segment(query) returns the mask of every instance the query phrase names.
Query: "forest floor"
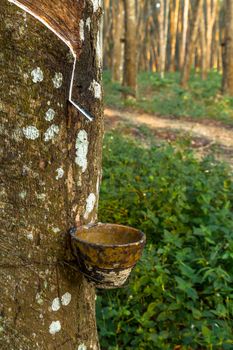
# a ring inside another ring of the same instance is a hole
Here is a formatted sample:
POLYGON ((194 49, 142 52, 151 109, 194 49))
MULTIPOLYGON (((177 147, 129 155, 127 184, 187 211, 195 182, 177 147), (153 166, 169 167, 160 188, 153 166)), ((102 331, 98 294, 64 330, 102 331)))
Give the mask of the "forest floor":
POLYGON ((206 119, 198 121, 178 118, 157 116, 157 115, 119 109, 115 109, 105 108, 105 126, 106 130, 118 129, 121 133, 141 140, 142 142, 145 137, 145 134, 142 129, 144 127, 148 127, 158 143, 166 141, 172 143, 182 139, 189 139, 191 147, 193 148, 198 157, 202 157, 208 154, 214 154, 215 158, 227 162, 233 169, 233 126, 225 125, 219 121, 206 119))

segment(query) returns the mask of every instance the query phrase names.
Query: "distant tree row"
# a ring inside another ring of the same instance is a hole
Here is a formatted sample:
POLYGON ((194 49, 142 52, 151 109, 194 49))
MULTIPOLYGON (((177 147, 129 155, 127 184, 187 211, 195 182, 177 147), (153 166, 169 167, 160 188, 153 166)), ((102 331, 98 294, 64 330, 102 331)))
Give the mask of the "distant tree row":
POLYGON ((207 79, 208 72, 213 68, 223 73, 223 90, 233 96, 233 0, 104 0, 105 6, 104 33, 104 62, 105 68, 111 69, 113 80, 118 81, 123 81, 123 85, 130 86, 136 94, 136 85, 135 72, 139 70, 157 72, 163 77, 166 71, 181 71, 181 85, 186 86, 188 82, 191 68, 201 72, 202 79, 207 79))

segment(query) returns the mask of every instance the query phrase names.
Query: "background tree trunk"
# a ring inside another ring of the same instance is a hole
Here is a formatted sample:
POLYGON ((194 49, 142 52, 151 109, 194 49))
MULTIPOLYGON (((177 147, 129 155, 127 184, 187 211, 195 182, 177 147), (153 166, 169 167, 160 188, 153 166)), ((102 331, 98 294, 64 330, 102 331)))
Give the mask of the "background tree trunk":
POLYGON ((199 27, 200 31, 201 43, 201 53, 200 58, 201 56, 201 76, 204 81, 207 77, 207 71, 208 73, 207 64, 207 45, 206 28, 205 15, 203 6, 202 5, 202 10, 200 16, 199 27))
POLYGON ((104 0, 104 23, 103 27, 104 27, 103 47, 104 55, 103 60, 103 64, 104 68, 112 69, 113 63, 112 51, 113 41, 112 33, 113 21, 113 4, 109 2, 111 1, 109 0, 104 0))
POLYGON ((1 293, 1 349, 50 350, 99 349, 96 329, 95 312, 95 290, 79 273, 70 248, 68 230, 71 226, 90 223, 97 220, 96 214, 101 170, 102 115, 101 88, 101 45, 99 25, 100 7, 94 8, 91 1, 79 1, 77 5, 83 11, 80 26, 80 45, 82 49, 77 63, 74 98, 96 118, 91 123, 70 106, 66 106, 73 63, 73 59, 67 47, 50 31, 34 18, 5 0, 0 1, 0 35, 1 57, 0 63, 1 89, 1 99, 0 110, 2 123, 1 132, 2 181, 1 200, 2 215, 0 243, 2 256, 0 265, 1 293))
POLYGON ((176 51, 177 33, 178 22, 179 8, 179 0, 173 0, 171 1, 170 20, 170 45, 171 49, 170 56, 170 72, 174 72, 176 69, 175 55, 176 51))
MULTIPOLYGON (((199 72, 202 65, 202 77, 206 79, 208 71, 215 65, 221 73, 222 69, 221 44, 225 24, 221 21, 223 2, 218 0, 202 0, 202 6, 196 6, 198 0, 163 0, 159 1, 149 0, 135 0, 136 16, 136 30, 135 28, 137 43, 136 54, 137 71, 158 71, 162 77, 167 68, 171 71, 184 70, 184 61, 186 57, 185 75, 195 62, 195 69, 199 72), (201 18, 198 18, 196 8, 199 12, 201 18), (200 40, 197 40, 199 31, 200 29, 200 40), (190 58, 188 64, 186 52, 190 58), (196 34, 196 40, 191 40, 196 34), (202 16, 204 22, 200 24, 202 16)), ((113 79, 118 80, 117 74, 119 73, 118 65, 120 52, 119 45, 119 39, 121 31, 125 29, 121 24, 121 11, 118 11, 118 6, 120 0, 104 0, 105 5, 104 46, 105 50, 104 57, 104 68, 112 70, 113 79)), ((130 2, 125 3, 128 7, 130 2)))
POLYGON ((161 0, 160 4, 159 17, 158 15, 159 31, 159 40, 160 64, 159 63, 161 79, 162 77, 163 79, 166 66, 166 53, 167 49, 168 29, 169 8, 169 6, 170 0, 161 0))
POLYGON ((205 0, 205 3, 204 1, 205 6, 203 9, 200 22, 201 22, 200 26, 202 41, 202 79, 207 79, 208 73, 210 69, 211 61, 211 54, 213 43, 213 32, 214 24, 215 24, 218 11, 218 1, 216 0, 205 0))
POLYGON ((225 39, 223 43, 223 75, 222 88, 224 93, 233 96, 233 1, 231 0, 225 0, 225 39))
POLYGON ((183 15, 183 20, 182 35, 180 51, 180 62, 179 64, 181 70, 183 67, 186 50, 187 33, 188 25, 188 16, 189 4, 189 0, 184 0, 183 15))
POLYGON ((136 7, 135 0, 124 0, 125 20, 125 29, 124 62, 124 66, 123 85, 130 88, 130 93, 125 94, 132 97, 136 97, 137 83, 137 54, 136 31, 136 7))
POLYGON ((213 1, 207 0, 206 4, 207 8, 207 24, 206 29, 207 27, 206 34, 206 38, 207 46, 206 53, 207 51, 207 56, 206 61, 207 59, 206 66, 208 71, 210 70, 211 60, 211 50, 213 43, 213 32, 214 24, 215 24, 218 12, 219 5, 218 0, 211 0, 213 1))
POLYGON ((112 80, 115 81, 122 82, 123 74, 123 67, 124 45, 123 41, 124 31, 124 25, 123 27, 124 19, 124 11, 123 0, 117 0, 112 6, 114 7, 113 28, 113 59, 112 76, 112 80))
POLYGON ((193 12, 193 17, 192 24, 190 29, 190 33, 189 44, 187 48, 183 69, 181 73, 181 84, 184 88, 187 85, 189 78, 192 62, 195 46, 196 41, 198 32, 198 26, 202 9, 203 1, 204 0, 196 0, 195 6, 193 12))

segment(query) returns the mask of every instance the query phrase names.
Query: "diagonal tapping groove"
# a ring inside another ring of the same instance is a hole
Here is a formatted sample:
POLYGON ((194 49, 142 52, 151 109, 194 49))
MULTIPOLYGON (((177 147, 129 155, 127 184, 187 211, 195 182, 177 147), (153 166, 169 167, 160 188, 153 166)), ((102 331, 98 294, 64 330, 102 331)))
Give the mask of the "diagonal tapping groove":
POLYGON ((27 5, 24 5, 21 1, 17 0, 8 0, 9 2, 14 4, 31 15, 38 20, 50 30, 66 44, 69 48, 74 58, 73 68, 72 72, 68 99, 71 104, 82 114, 90 121, 93 121, 94 117, 88 112, 83 109, 77 102, 73 101, 72 96, 74 80, 75 68, 76 68, 77 56, 75 52, 75 49, 72 44, 70 39, 72 38, 68 33, 65 37, 60 33, 47 21, 37 13, 31 10, 27 1, 26 2, 27 5))

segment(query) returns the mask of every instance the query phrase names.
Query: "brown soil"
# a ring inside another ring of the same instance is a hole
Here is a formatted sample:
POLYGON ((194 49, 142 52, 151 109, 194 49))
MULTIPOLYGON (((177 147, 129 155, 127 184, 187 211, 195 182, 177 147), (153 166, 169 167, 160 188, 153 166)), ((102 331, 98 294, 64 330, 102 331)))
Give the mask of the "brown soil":
POLYGON ((191 137, 191 144, 199 156, 202 156, 210 152, 214 152, 216 158, 227 161, 233 167, 233 128, 225 126, 220 123, 208 120, 200 122, 169 118, 167 117, 160 117, 143 113, 125 111, 106 108, 105 111, 105 126, 107 130, 119 128, 120 130, 139 138, 142 136, 139 127, 142 125, 149 127, 153 132, 158 140, 164 140, 172 142, 184 135, 191 137))

